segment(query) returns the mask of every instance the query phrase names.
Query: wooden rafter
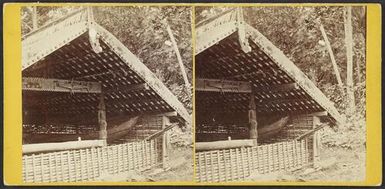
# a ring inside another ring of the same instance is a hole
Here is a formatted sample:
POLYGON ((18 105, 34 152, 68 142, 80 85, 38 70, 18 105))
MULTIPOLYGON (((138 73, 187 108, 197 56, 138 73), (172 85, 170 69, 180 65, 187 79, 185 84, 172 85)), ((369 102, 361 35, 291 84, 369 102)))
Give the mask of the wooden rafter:
POLYGON ((55 79, 37 78, 23 77, 22 80, 22 90, 31 91, 42 91, 61 92, 82 93, 101 93, 101 84, 97 82, 75 81, 71 80, 55 79))
POLYGON ((156 77, 154 73, 153 73, 141 62, 137 56, 136 56, 128 49, 113 35, 103 27, 95 23, 95 28, 97 32, 100 36, 100 39, 106 43, 106 45, 110 47, 120 58, 122 60, 136 73, 150 86, 152 90, 156 93, 180 115, 188 125, 191 125, 192 123, 191 115, 189 114, 184 106, 170 90, 156 77))
POLYGON ((196 41, 196 48, 195 53, 198 54, 226 37, 237 31, 237 12, 235 11, 227 11, 222 15, 213 20, 208 21, 198 25, 196 29, 197 38, 196 41))
POLYGON ((251 40, 261 48, 279 67, 281 69, 285 72, 292 78, 293 78, 300 87, 313 99, 325 109, 336 122, 338 124, 342 124, 345 120, 339 113, 332 102, 320 91, 310 79, 308 79, 306 75, 280 50, 276 46, 257 30, 251 26, 247 24, 247 32, 249 35, 251 40))
MULTIPOLYGON (((268 99, 272 96, 275 98, 291 98, 295 96, 299 98, 309 98, 313 99, 311 107, 293 106, 286 104, 286 107, 274 106, 267 108, 273 111, 283 112, 287 106, 288 111, 320 111, 325 110, 334 123, 340 124, 344 122, 344 118, 339 113, 332 102, 327 98, 287 56, 258 31, 251 26, 245 23, 246 36, 252 49, 251 53, 245 53, 236 37, 237 33, 236 11, 232 10, 220 15, 201 24, 197 28, 197 46, 195 52, 200 72, 198 72, 200 77, 223 79, 235 78, 244 81, 249 81, 253 83, 253 89, 258 94, 258 90, 265 91, 270 91, 271 85, 290 83, 287 88, 283 87, 283 91, 288 91, 290 95, 283 96, 274 92, 272 95, 268 94, 261 96, 264 99, 268 99), (238 62, 238 64, 232 64, 230 67, 230 62, 238 62), (260 87, 264 88, 258 89, 260 87)), ((206 96, 206 93, 201 94, 206 96)))
POLYGON ((130 85, 120 86, 104 91, 106 93, 111 93, 117 91, 125 93, 133 92, 134 91, 149 90, 150 88, 148 84, 144 83, 140 84, 134 84, 130 85))
POLYGON ((198 91, 221 92, 228 92, 247 93, 251 93, 252 90, 249 82, 235 81, 226 80, 210 79, 196 79, 195 85, 196 83, 195 90, 198 91))
POLYGON ((299 88, 298 84, 294 83, 287 83, 289 84, 272 85, 273 86, 263 87, 254 87, 253 89, 255 92, 256 93, 263 91, 265 92, 268 91, 272 92, 285 91, 289 91, 299 89, 299 88))
POLYGON ((86 9, 81 9, 74 12, 65 17, 59 19, 37 29, 23 36, 22 45, 22 68, 23 70, 27 68, 63 46, 69 42, 75 39, 88 30, 87 24, 87 14, 86 9), (46 42, 49 41, 49 43, 46 42))
MULTIPOLYGON (((24 36, 23 35, 22 48, 22 69, 25 70, 29 67, 38 65, 37 63, 49 55, 80 37, 88 36, 83 34, 90 30, 87 23, 88 21, 87 13, 86 9, 82 9, 40 28, 24 36)), ((191 116, 181 102, 177 98, 142 62, 114 36, 108 31, 96 23, 92 23, 92 29, 96 34, 101 46, 105 49, 112 50, 116 63, 120 61, 124 63, 124 69, 130 70, 136 74, 132 74, 132 75, 139 78, 134 78, 135 82, 128 82, 131 83, 147 83, 142 85, 140 84, 134 87, 122 89, 123 93, 127 90, 131 91, 136 90, 145 90, 149 89, 150 91, 143 92, 144 96, 143 99, 150 97, 157 96, 169 105, 167 110, 163 109, 161 111, 168 111, 175 110, 183 119, 187 124, 191 125, 191 116)), ((111 97, 112 95, 108 93, 105 93, 106 97, 111 97)), ((67 78, 67 76, 61 74, 60 78, 67 78)), ((112 96, 119 98, 122 96, 116 95, 112 96)), ((128 101, 123 102, 127 104, 131 102, 127 100, 128 101)), ((138 113, 142 110, 139 111, 129 113, 138 113)), ((107 82, 112 80, 107 80, 107 82)))

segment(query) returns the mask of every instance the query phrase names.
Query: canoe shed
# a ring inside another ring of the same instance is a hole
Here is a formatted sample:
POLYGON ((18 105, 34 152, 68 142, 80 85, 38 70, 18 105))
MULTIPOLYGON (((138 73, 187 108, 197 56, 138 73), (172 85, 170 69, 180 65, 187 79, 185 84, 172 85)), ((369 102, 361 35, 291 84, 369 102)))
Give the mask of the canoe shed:
POLYGON ((169 139, 167 130, 178 124, 191 124, 191 117, 183 105, 157 77, 128 49, 114 36, 108 31, 94 22, 92 11, 88 8, 79 10, 27 34, 22 38, 22 72, 23 148, 23 178, 25 182, 69 182, 98 180, 105 174, 115 174, 126 171, 147 169, 162 164, 167 157, 167 148, 169 139))
POLYGON ((319 135, 317 131, 326 125, 333 125, 341 123, 343 119, 332 103, 307 77, 298 67, 264 36, 251 26, 244 22, 242 9, 232 9, 212 18, 198 23, 196 29, 195 71, 196 137, 196 179, 200 182, 219 182, 243 180, 254 174, 263 174, 276 171, 297 169, 307 165, 316 163, 319 156, 319 135))

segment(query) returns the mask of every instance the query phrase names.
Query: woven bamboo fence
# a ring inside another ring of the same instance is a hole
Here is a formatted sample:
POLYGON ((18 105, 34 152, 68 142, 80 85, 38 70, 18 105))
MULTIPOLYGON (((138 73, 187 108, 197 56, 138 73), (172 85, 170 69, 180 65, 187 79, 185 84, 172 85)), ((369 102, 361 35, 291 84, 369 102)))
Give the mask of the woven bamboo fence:
POLYGON ((116 174, 127 171, 134 170, 143 170, 156 165, 159 160, 158 155, 158 151, 155 140, 148 141, 134 142, 122 144, 103 147, 92 148, 64 151, 27 155, 23 155, 23 178, 24 182, 29 183, 60 182, 67 182, 90 181, 96 180, 106 173, 111 174, 116 174))
POLYGON ((299 141, 292 141, 269 144, 253 147, 239 148, 219 150, 200 152, 196 153, 196 180, 199 182, 220 182, 245 180, 252 173, 259 172, 257 173, 262 174, 284 170, 288 170, 300 167, 308 163, 308 156, 307 139, 299 141))

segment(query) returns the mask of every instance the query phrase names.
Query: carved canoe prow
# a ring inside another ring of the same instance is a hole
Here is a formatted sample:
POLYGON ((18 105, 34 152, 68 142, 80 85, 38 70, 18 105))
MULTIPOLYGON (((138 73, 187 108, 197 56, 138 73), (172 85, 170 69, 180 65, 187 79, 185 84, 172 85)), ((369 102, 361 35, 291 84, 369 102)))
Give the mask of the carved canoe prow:
POLYGON ((258 129, 258 138, 265 138, 273 135, 278 133, 279 132, 284 128, 287 123, 289 119, 289 116, 287 116, 282 118, 277 121, 263 127, 259 128, 258 129))

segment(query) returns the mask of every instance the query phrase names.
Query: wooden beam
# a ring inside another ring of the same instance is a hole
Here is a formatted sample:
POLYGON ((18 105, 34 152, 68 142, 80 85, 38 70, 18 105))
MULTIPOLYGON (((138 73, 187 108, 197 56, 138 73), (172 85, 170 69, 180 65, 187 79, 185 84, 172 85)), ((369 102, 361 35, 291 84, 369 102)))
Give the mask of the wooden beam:
POLYGON ((254 92, 254 93, 270 91, 268 92, 278 92, 289 91, 299 89, 299 85, 296 83, 290 83, 277 85, 273 85, 266 87, 252 87, 250 83, 249 82, 239 81, 224 80, 216 79, 196 79, 196 85, 195 89, 198 91, 224 92, 226 92, 250 93, 252 88, 254 92))
POLYGON ((326 111, 322 111, 320 112, 316 112, 308 114, 306 115, 312 116, 323 117, 328 116, 328 112, 326 111))
POLYGON ((217 92, 228 92, 247 93, 251 93, 251 85, 249 82, 237 81, 224 80, 214 79, 196 79, 195 86, 195 90, 198 91, 217 92))
POLYGON ((22 146, 22 150, 23 154, 33 153, 37 153, 55 151, 71 150, 75 149, 88 148, 95 147, 99 147, 104 145, 104 141, 100 140, 86 140, 84 141, 72 141, 68 142, 52 143, 47 143, 31 144, 27 144, 22 146))
POLYGON ((174 123, 174 124, 169 125, 161 130, 145 138, 145 140, 150 140, 158 137, 165 133, 167 131, 171 129, 177 125, 177 124, 174 123))
POLYGON ((81 9, 68 14, 64 17, 58 19, 38 28, 38 29, 31 32, 22 37, 23 38, 22 43, 22 70, 24 70, 58 49, 62 47, 74 39, 85 33, 88 29, 86 22, 87 22, 87 15, 86 9, 81 9))
POLYGON ((106 114, 106 110, 104 100, 104 96, 103 92, 100 96, 100 100, 98 108, 98 121, 100 129, 99 132, 99 139, 105 141, 105 145, 107 145, 107 127, 106 114))
MULTIPOLYGON (((169 137, 167 132, 165 131, 162 135, 162 156, 163 168, 166 168, 168 166, 166 162, 167 162, 168 158, 168 153, 169 137)), ((170 124, 169 119, 168 117, 164 116, 162 116, 162 130, 166 130, 167 126, 168 125, 170 124)))
POLYGON ((303 134, 295 138, 295 140, 299 141, 299 140, 303 139, 312 135, 317 131, 325 127, 326 126, 328 125, 326 124, 319 124, 317 125, 311 130, 310 130, 303 134))
POLYGON ((125 62, 125 64, 129 66, 132 71, 133 71, 149 85, 154 92, 158 95, 178 113, 184 120, 188 125, 192 125, 192 118, 185 107, 171 91, 166 87, 164 83, 157 78, 155 74, 150 71, 140 60, 137 56, 132 53, 127 47, 108 31, 104 28, 97 24, 94 25, 98 33, 106 44, 110 47, 113 52, 121 58, 121 60, 125 62))
POLYGON ((243 9, 242 7, 238 7, 237 10, 237 30, 240 46, 241 44, 241 48, 244 53, 247 53, 251 51, 251 48, 248 42, 248 38, 246 37, 245 24, 243 16, 243 9))
POLYGON ((61 92, 82 93, 101 93, 101 84, 97 82, 77 81, 70 80, 56 79, 37 78, 23 77, 22 80, 22 90, 31 91, 40 91, 61 92))
POLYGON ((170 111, 172 112, 168 112, 156 114, 151 115, 153 114, 149 115, 151 116, 161 116, 172 117, 176 117, 178 115, 176 111, 170 111))
POLYGON ((214 19, 207 20, 201 23, 196 26, 196 39, 195 56, 228 36, 237 31, 237 13, 236 9, 231 9, 230 11, 226 11, 222 14, 214 19))
POLYGON ((231 140, 223 141, 205 142, 196 142, 195 145, 195 150, 198 151, 216 150, 234 148, 245 147, 249 147, 254 146, 254 140, 246 139, 244 140, 231 140))
POLYGON ((112 93, 116 91, 124 92, 127 93, 135 91, 148 90, 150 89, 149 85, 145 83, 140 83, 142 84, 135 84, 123 86, 120 86, 104 91, 106 93, 112 93))
POLYGON ((310 96, 327 111, 337 124, 342 124, 345 120, 339 113, 332 102, 322 93, 322 91, 317 88, 314 83, 310 81, 306 75, 279 49, 270 41, 257 30, 251 26, 247 24, 246 30, 249 35, 251 40, 263 48, 265 53, 269 55, 272 60, 276 64, 286 73, 292 78, 297 81, 298 85, 310 96))
MULTIPOLYGON (((316 116, 312 116, 313 118, 313 130, 315 130, 315 131, 313 135, 313 165, 316 167, 320 160, 320 153, 321 137, 320 133, 317 131, 321 129, 316 127, 320 125, 321 125, 321 126, 326 124, 321 124, 320 119, 320 118, 316 116)), ((322 126, 321 128, 323 128, 322 126)))
POLYGON ((274 92, 278 92, 289 91, 299 89, 299 87, 297 83, 289 83, 287 84, 273 85, 266 87, 255 87, 252 89, 256 92, 254 93, 263 92, 267 92, 265 91, 274 92))
POLYGON ((248 114, 249 124, 249 131, 250 139, 253 140, 254 145, 256 146, 257 144, 258 132, 257 128, 258 123, 257 125, 256 107, 254 95, 252 92, 250 96, 250 101, 248 114))

